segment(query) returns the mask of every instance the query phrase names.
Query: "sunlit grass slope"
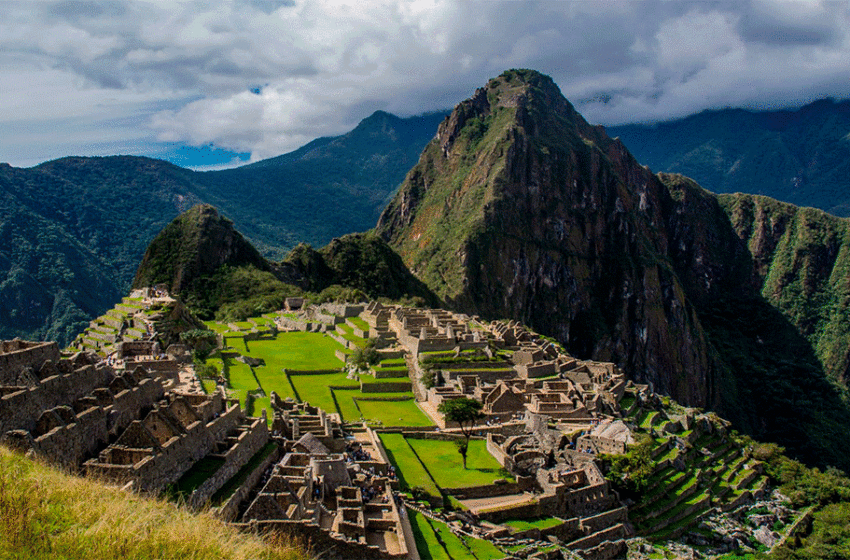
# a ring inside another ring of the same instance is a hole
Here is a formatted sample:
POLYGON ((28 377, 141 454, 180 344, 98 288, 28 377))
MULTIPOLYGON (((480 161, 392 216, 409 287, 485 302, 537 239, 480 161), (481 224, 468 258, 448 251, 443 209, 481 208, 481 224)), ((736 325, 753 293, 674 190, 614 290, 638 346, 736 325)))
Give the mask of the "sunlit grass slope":
POLYGON ((267 542, 255 536, 241 533, 206 514, 195 514, 163 500, 142 497, 86 479, 70 476, 11 452, 0 447, 0 558, 6 559, 137 560, 243 559, 292 560, 307 559, 307 552, 288 541, 267 542))

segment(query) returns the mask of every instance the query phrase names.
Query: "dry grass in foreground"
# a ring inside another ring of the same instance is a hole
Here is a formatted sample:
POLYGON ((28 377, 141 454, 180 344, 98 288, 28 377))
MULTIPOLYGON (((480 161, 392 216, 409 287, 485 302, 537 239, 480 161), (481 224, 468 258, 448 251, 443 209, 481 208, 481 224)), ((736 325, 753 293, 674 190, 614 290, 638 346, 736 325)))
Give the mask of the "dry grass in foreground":
POLYGON ((67 475, 35 461, 27 459, 4 448, 0 448, 0 559, 135 560, 201 559, 254 560, 305 560, 308 554, 299 545, 282 539, 274 542, 240 532, 206 514, 195 514, 166 501, 139 496, 86 479, 67 475))

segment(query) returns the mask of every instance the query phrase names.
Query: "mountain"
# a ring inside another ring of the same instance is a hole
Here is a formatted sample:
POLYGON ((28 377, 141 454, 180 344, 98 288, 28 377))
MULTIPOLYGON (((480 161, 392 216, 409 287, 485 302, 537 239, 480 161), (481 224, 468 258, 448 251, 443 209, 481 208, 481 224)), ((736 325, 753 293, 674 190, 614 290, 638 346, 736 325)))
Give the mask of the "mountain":
POLYGON ((562 95, 552 79, 532 71, 508 71, 456 107, 425 151, 380 219, 377 230, 396 249, 413 272, 452 306, 488 317, 511 317, 561 340, 576 357, 616 361, 638 381, 651 381, 656 389, 692 404, 705 405, 712 401, 708 347, 698 321, 667 256, 663 209, 668 192, 658 179, 635 161, 621 144, 607 138, 602 128, 589 126, 562 95))
POLYGON ((730 217, 733 228, 741 240, 745 242, 752 256, 752 280, 764 298, 785 315, 810 344, 819 360, 833 379, 846 388, 850 379, 850 266, 850 222, 815 209, 798 207, 761 196, 736 194, 719 196, 718 201, 730 217))
POLYGON ((22 202, 4 183, 0 182, 0 296, 0 339, 14 338, 71 340, 103 307, 121 298, 114 269, 56 223, 45 218, 22 202))
MULTIPOLYGON (((781 305, 789 290, 814 278, 803 270, 819 262, 818 278, 830 278, 842 268, 818 259, 817 242, 788 251, 800 238, 793 228, 782 242, 783 229, 766 227, 772 219, 760 213, 749 230, 746 213, 733 211, 747 204, 744 196, 719 198, 681 175, 654 175, 631 155, 622 142, 608 138, 603 128, 590 126, 563 96, 551 79, 533 71, 511 70, 490 82, 453 110, 380 218, 376 231, 398 252, 414 274, 449 305, 488 318, 514 318, 562 342, 573 356, 617 362, 631 377, 688 404, 715 408, 757 437, 780 442, 796 455, 818 464, 850 465, 850 457, 840 444, 850 429, 850 413, 833 380, 841 376, 839 362, 822 363, 802 324, 793 320, 793 311, 833 317, 816 299, 796 298, 795 305, 781 305), (753 236, 765 246, 756 251, 753 236)), ((846 329, 837 319, 829 335, 840 343, 846 329)), ((846 284, 846 275, 834 277, 838 288, 846 284)))
POLYGON ((257 250, 236 231, 231 221, 221 216, 214 207, 206 204, 198 204, 175 219, 158 234, 148 247, 133 281, 133 288, 151 286, 164 282, 170 292, 181 293, 191 286, 197 278, 213 274, 223 266, 253 266, 261 270, 269 270, 269 266, 257 250))
POLYGON ((342 300, 385 299, 423 304, 438 304, 438 298, 406 268, 397 254, 374 232, 350 234, 333 239, 327 246, 317 250, 304 243, 297 245, 281 263, 268 261, 236 230, 233 223, 210 205, 200 203, 177 217, 158 234, 148 247, 133 281, 134 289, 164 283, 171 293, 181 296, 191 310, 205 319, 243 320, 250 316, 281 309, 286 297, 305 296, 315 301, 342 300))
POLYGON ((65 158, 24 170, 0 163, 0 229, 4 242, 0 249, 0 331, 3 337, 52 338, 65 345, 91 320, 116 303, 129 287, 147 245, 174 217, 200 202, 212 203, 225 212, 266 256, 280 259, 301 241, 320 246, 341 235, 370 228, 444 115, 434 114, 402 119, 380 111, 363 120, 353 131, 339 137, 319 139, 294 152, 233 170, 203 173, 183 169, 163 161, 137 157, 65 158))
POLYGON ((801 206, 813 206, 838 216, 850 216, 850 101, 837 102, 829 99, 818 101, 796 110, 768 111, 757 112, 738 109, 707 111, 679 120, 653 125, 629 125, 608 128, 608 135, 619 137, 639 161, 656 171, 681 173, 692 178, 705 188, 717 193, 740 192, 765 195, 801 206))
POLYGON ((201 187, 197 192, 200 199, 214 205, 233 220, 239 229, 269 258, 280 259, 301 241, 318 247, 341 235, 371 228, 390 198, 446 115, 438 113, 404 119, 379 111, 361 122, 354 130, 340 137, 319 139, 289 154, 231 170, 199 174, 201 187))

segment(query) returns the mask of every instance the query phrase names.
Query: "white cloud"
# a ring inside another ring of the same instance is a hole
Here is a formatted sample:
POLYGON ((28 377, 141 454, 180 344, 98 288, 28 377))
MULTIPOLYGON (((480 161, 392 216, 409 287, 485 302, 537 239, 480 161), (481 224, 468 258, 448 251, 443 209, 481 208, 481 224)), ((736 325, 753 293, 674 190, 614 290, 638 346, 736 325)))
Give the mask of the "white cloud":
POLYGON ((845 2, 669 2, 661 0, 605 2, 573 1, 524 2, 516 1, 418 0, 413 2, 304 0, 3 1, 0 10, 0 134, 0 160, 20 165, 66 154, 92 154, 119 147, 149 154, 157 142, 182 142, 251 152, 253 160, 289 151, 318 136, 343 133, 376 109, 408 114, 450 107, 508 67, 532 67, 551 75, 589 121, 609 124, 663 119, 723 106, 775 107, 799 104, 824 96, 850 96, 850 6, 845 2))

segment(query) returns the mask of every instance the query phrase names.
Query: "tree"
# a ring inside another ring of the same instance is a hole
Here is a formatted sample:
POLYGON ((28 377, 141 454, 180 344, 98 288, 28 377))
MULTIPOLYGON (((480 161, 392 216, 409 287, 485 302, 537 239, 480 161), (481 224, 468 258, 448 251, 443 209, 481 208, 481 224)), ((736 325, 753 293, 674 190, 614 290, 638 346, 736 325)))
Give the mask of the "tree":
POLYGON ((193 348, 196 358, 201 361, 205 361, 210 352, 217 346, 218 342, 216 333, 207 329, 195 329, 186 331, 180 333, 180 340, 193 348))
POLYGON ((358 348, 353 351, 348 360, 359 369, 368 369, 369 366, 378 364, 381 360, 381 356, 376 347, 377 342, 375 338, 369 338, 366 342, 363 348, 358 348))
POLYGON ((482 403, 474 399, 463 397, 456 399, 448 400, 439 405, 438 411, 444 415, 446 422, 455 422, 460 426, 461 432, 465 439, 463 442, 458 443, 458 451, 462 456, 463 464, 463 468, 467 470, 467 454, 469 442, 475 422, 485 417, 481 410, 483 406, 482 403))

